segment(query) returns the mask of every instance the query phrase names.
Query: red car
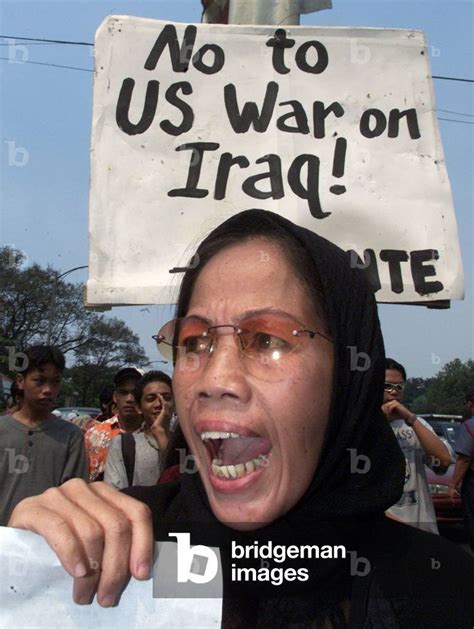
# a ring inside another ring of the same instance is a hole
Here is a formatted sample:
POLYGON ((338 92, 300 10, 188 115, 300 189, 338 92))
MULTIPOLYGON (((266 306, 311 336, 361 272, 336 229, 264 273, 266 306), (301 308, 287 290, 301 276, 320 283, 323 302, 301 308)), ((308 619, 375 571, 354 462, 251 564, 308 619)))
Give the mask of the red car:
MULTIPOLYGON (((438 524, 457 524, 463 522, 463 517, 461 503, 461 498, 456 495, 452 501, 447 495, 448 486, 452 484, 452 480, 454 471, 454 462, 449 467, 445 474, 439 475, 429 468, 426 468, 427 477, 438 524)), ((436 433, 443 441, 455 458, 454 448, 457 436, 461 423, 456 421, 442 421, 431 419, 431 416, 424 416, 436 433)))
POLYGON ((445 475, 437 475, 431 469, 427 468, 427 477, 438 524, 455 524, 463 522, 463 517, 461 503, 461 498, 456 495, 452 501, 447 495, 448 485, 452 483, 452 478, 455 464, 451 464, 445 475))

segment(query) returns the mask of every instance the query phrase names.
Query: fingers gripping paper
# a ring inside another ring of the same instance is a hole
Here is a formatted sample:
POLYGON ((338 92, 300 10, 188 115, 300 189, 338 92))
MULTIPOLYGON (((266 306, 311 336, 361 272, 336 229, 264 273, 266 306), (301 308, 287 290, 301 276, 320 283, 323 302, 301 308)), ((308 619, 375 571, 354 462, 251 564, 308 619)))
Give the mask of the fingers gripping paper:
POLYGON ((110 17, 98 29, 95 48, 96 64, 91 161, 89 303, 104 304, 173 303, 181 271, 200 262, 191 257, 194 246, 221 221, 244 208, 257 207, 272 210, 330 239, 347 251, 353 265, 365 268, 379 302, 429 302, 463 298, 463 281, 456 222, 435 113, 428 57, 423 33, 409 30, 201 25, 174 24, 133 17, 110 17))
MULTIPOLYGON (((72 600, 72 578, 67 574, 54 553, 42 537, 30 532, 0 526, 0 564, 2 568, 2 578, 0 582, 0 627, 20 629, 83 629, 88 626, 97 629, 109 629, 113 628, 136 629, 144 627, 217 628, 221 625, 222 598, 213 594, 214 598, 197 598, 183 589, 182 584, 178 584, 181 598, 174 598, 170 576, 168 570, 171 564, 169 557, 176 558, 176 544, 166 543, 172 549, 168 553, 168 560, 159 565, 159 558, 155 564, 154 578, 143 582, 131 580, 123 594, 119 606, 112 608, 102 608, 95 602, 90 605, 75 605, 72 600)), ((222 594, 222 574, 217 587, 222 594)))

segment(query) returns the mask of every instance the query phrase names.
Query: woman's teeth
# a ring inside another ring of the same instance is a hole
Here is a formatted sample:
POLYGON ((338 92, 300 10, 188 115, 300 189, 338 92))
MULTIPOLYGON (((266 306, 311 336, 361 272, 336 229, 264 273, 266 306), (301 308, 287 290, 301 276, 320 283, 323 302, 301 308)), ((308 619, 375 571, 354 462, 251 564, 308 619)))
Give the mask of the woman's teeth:
POLYGON ((200 435, 203 442, 209 445, 207 447, 210 454, 212 474, 219 479, 228 480, 238 479, 253 473, 259 468, 267 466, 271 445, 269 441, 261 437, 249 437, 232 432, 216 431, 205 431, 200 435))
POLYGON ((204 441, 211 439, 219 439, 238 438, 241 436, 236 433, 228 432, 208 431, 201 433, 201 439, 204 441))
POLYGON ((268 456, 263 454, 258 456, 258 457, 244 463, 239 463, 235 465, 222 465, 222 461, 218 459, 213 459, 211 466, 213 474, 219 478, 228 480, 232 480, 240 478, 253 472, 260 467, 265 467, 268 463, 268 456))

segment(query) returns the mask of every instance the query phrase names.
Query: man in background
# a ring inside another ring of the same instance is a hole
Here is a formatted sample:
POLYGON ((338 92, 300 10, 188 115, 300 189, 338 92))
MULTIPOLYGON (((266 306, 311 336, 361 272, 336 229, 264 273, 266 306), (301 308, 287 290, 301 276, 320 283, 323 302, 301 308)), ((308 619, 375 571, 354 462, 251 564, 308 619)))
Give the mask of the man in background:
POLYGON ((405 457, 406 467, 404 491, 399 501, 387 511, 388 515, 393 515, 397 519, 426 531, 438 534, 438 529, 434 510, 425 470, 425 464, 436 469, 437 473, 442 473, 447 470, 451 461, 450 454, 447 448, 437 436, 431 426, 413 413, 401 402, 406 381, 406 372, 403 366, 394 360, 387 357, 384 390, 384 401, 382 409, 390 424, 405 457))
POLYGON ((21 407, 12 414, 3 416, 0 425, 0 525, 6 525, 11 512, 18 502, 25 498, 39 494, 51 487, 56 487, 70 479, 78 477, 87 480, 87 465, 82 433, 79 428, 57 417, 51 413, 55 400, 60 390, 65 363, 64 356, 60 350, 52 346, 38 345, 29 348, 26 352, 25 368, 17 374, 16 384, 21 394, 21 407))
POLYGON ((455 450, 458 455, 453 475, 452 484, 448 490, 448 494, 452 499, 457 491, 457 487, 462 483, 461 493, 465 525, 469 538, 471 548, 474 552, 474 383, 466 390, 465 399, 464 416, 467 418, 460 428, 456 443, 455 450))
POLYGON ((116 406, 117 412, 114 416, 92 426, 85 434, 85 442, 89 467, 89 481, 103 480, 106 459, 111 440, 116 436, 124 432, 133 432, 141 427, 142 419, 137 410, 133 392, 136 385, 144 373, 136 367, 126 367, 119 370, 114 377, 114 384, 113 401, 116 406))
POLYGON ((166 374, 160 371, 150 371, 143 376, 136 386, 134 392, 137 409, 143 419, 143 423, 140 430, 132 433, 118 435, 112 440, 109 450, 105 467, 104 481, 119 489, 136 485, 147 486, 156 485, 160 477, 164 461, 164 455, 167 447, 170 434, 170 424, 174 409, 174 402, 171 378, 166 374))

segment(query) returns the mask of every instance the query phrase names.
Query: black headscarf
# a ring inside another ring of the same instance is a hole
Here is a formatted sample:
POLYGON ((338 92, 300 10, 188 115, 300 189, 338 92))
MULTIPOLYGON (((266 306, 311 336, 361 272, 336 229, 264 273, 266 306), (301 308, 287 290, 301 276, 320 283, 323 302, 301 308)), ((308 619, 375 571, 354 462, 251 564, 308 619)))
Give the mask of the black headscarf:
POLYGON ((295 521, 309 516, 313 521, 336 517, 367 515, 382 511, 394 503, 402 493, 404 473, 403 460, 390 427, 381 410, 385 372, 385 355, 375 299, 363 272, 351 264, 351 259, 336 245, 274 213, 257 209, 244 211, 230 218, 214 230, 210 236, 214 238, 219 232, 240 231, 243 237, 265 232, 266 224, 292 235, 311 257, 320 283, 325 314, 330 334, 334 341, 334 377, 330 416, 325 443, 318 468, 311 484, 301 501, 287 515, 287 520, 295 521), (355 462, 359 463, 357 472, 353 470, 355 462))
MULTIPOLYGON (((191 529, 194 537, 193 542, 220 546, 224 559, 231 539, 246 540, 272 540, 278 543, 344 544, 349 548, 358 549, 370 533, 372 524, 382 518, 384 510, 397 501, 403 490, 404 476, 404 460, 392 431, 381 410, 385 369, 385 355, 375 299, 363 272, 352 266, 350 258, 339 248, 325 239, 273 213, 261 210, 248 210, 233 216, 211 233, 210 238, 229 230, 240 231, 243 238, 264 233, 266 226, 291 234, 310 256, 319 279, 327 326, 334 341, 334 376, 330 416, 325 441, 318 466, 310 486, 300 501, 285 515, 265 528, 248 534, 239 533, 220 524, 211 511, 201 480, 197 474, 184 474, 177 493, 162 491, 161 504, 156 522, 157 527, 191 529)), ((312 577, 307 584, 296 583, 286 588, 283 595, 279 594, 278 616, 289 601, 312 592, 311 599, 326 607, 350 595, 350 578, 347 562, 323 560, 312 564, 312 577)), ((252 594, 262 600, 271 595, 266 586, 253 586, 252 594)), ((233 585, 227 584, 228 591, 232 590, 233 585)))

